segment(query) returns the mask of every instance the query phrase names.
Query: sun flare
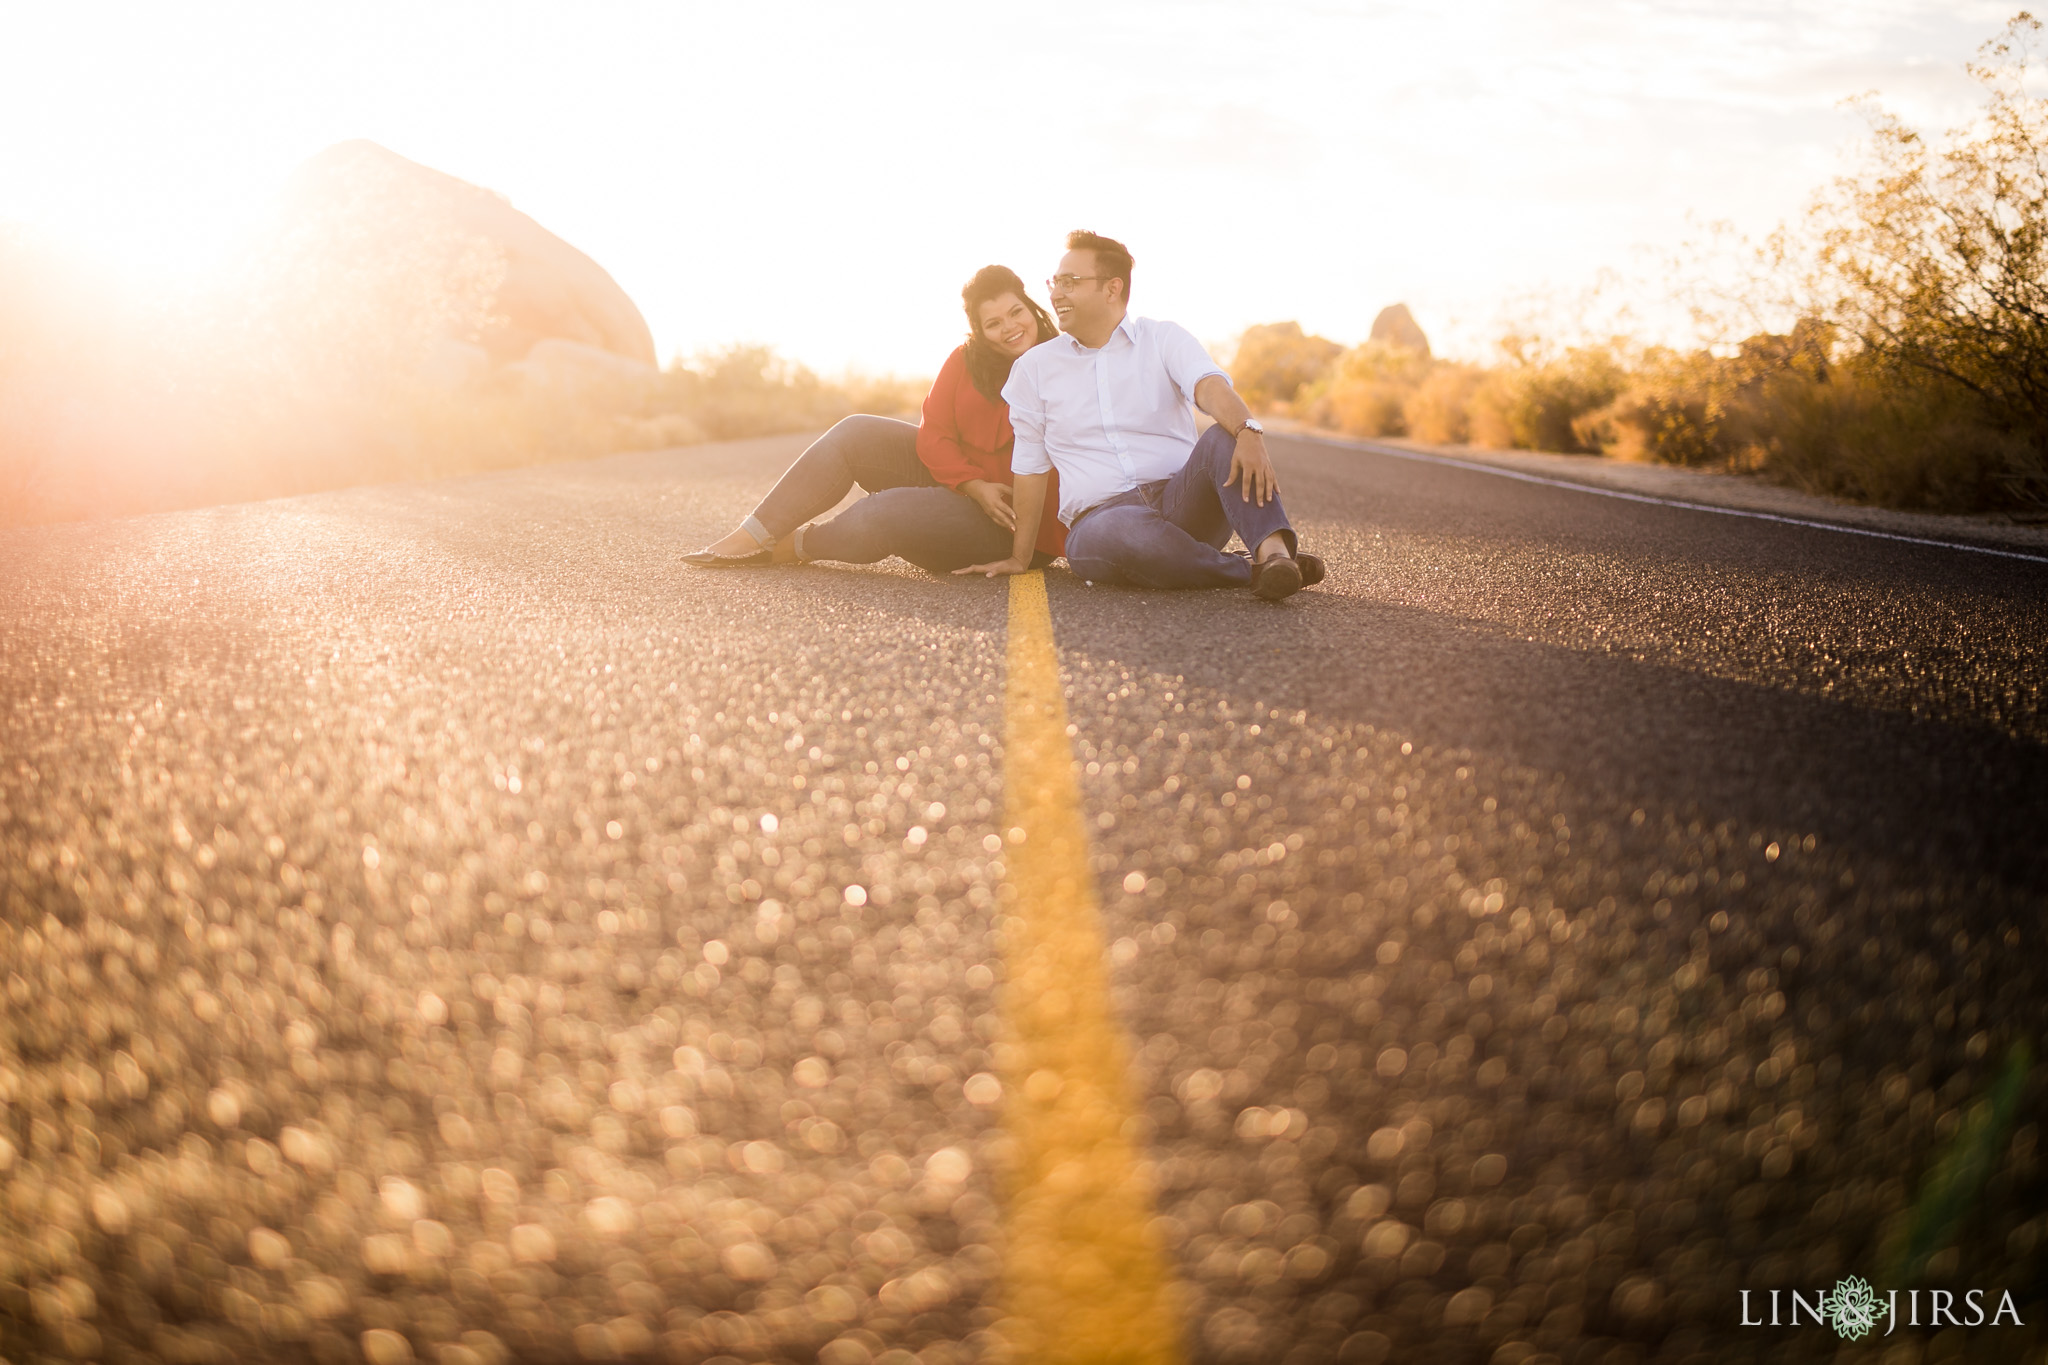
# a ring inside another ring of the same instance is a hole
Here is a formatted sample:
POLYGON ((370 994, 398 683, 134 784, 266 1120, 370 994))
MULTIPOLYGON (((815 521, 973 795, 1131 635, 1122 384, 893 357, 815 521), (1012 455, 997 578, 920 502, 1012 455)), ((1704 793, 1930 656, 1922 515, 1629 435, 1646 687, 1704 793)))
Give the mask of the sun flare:
POLYGON ((229 166, 180 165, 151 160, 123 166, 79 162, 67 177, 47 183, 25 217, 32 235, 56 247, 82 267, 104 272, 124 289, 172 295, 202 292, 221 283, 232 269, 238 253, 271 208, 276 183, 229 166))

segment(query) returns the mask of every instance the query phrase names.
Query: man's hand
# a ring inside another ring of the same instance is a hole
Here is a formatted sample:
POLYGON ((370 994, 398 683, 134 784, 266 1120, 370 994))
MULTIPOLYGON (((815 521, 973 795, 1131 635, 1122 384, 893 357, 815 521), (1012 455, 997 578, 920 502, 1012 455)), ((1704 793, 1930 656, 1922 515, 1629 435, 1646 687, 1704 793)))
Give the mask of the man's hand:
POLYGON ((952 571, 956 575, 982 574, 990 578, 1024 573, 1028 571, 1029 565, 1024 561, 1013 557, 1007 559, 985 564, 974 565, 952 571))
POLYGON ((1243 500, 1263 507, 1277 495, 1278 483, 1262 434, 1247 427, 1251 412, 1224 375, 1211 373, 1197 383, 1194 395, 1196 405, 1219 423, 1225 431, 1237 432, 1231 465, 1225 484, 1239 484, 1243 500))
POLYGON ((1239 484, 1243 499, 1263 507, 1278 493, 1277 479, 1262 435, 1256 431, 1245 430, 1240 432, 1234 448, 1232 462, 1224 485, 1239 484))
POLYGON ((1016 517, 1013 501, 1013 491, 1010 486, 985 480, 975 479, 960 484, 958 491, 972 499, 993 522, 1004 529, 1015 531, 1016 517))

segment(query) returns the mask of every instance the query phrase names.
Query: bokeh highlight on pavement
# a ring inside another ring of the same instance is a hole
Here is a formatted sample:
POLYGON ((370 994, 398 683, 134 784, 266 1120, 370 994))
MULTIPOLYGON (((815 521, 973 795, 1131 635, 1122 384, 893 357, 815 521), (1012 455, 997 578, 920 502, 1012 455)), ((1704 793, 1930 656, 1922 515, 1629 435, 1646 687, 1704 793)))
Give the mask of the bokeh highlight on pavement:
MULTIPOLYGON (((736 519, 802 445, 781 439, 0 536, 0 1354, 11 1360, 953 1362, 1004 1354, 1014 1079, 1006 1052, 1005 584, 934 581, 902 566, 702 574, 674 560, 736 519)), ((2024 1360, 2042 1342, 2041 907, 2048 884, 2048 728, 2042 710, 2048 567, 1610 500, 1279 439, 1290 504, 1332 578, 1283 605, 1046 581, 1115 1017, 1129 1046, 1130 1142, 1173 1278, 1183 1356, 1218 1361, 2024 1360), (1828 1289, 1841 1277, 2013 1293, 2026 1326, 1901 1330, 1887 1340, 1738 1325, 1741 1289, 1828 1289)))

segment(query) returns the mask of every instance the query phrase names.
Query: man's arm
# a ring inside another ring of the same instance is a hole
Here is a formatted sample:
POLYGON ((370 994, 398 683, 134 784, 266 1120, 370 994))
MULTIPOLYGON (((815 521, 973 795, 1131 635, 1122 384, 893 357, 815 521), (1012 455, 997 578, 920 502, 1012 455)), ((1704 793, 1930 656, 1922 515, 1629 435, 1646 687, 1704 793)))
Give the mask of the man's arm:
POLYGON ((1015 530, 1011 555, 1009 559, 957 569, 956 574, 981 573, 989 577, 1027 572, 1033 558, 1051 473, 1043 472, 1032 474, 1015 474, 1014 499, 1015 530))
POLYGON ((1237 433, 1231 468, 1225 484, 1241 482, 1241 497, 1263 506, 1277 494, 1278 484, 1262 434, 1244 427, 1251 416, 1249 409, 1224 376, 1212 373, 1197 382, 1194 395, 1195 405, 1213 418, 1228 431, 1237 433))

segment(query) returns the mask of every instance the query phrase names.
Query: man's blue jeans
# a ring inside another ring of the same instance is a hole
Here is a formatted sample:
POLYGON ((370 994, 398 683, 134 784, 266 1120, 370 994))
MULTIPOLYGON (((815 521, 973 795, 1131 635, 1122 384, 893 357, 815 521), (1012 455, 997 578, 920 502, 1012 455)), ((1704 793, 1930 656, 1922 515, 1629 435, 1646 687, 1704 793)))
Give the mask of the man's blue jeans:
POLYGON ((1072 572, 1088 581, 1159 589, 1208 588, 1248 584, 1252 574, 1248 556, 1224 552, 1233 531, 1251 552, 1273 533, 1283 533, 1291 553, 1296 539, 1277 495, 1262 506, 1243 497, 1238 486, 1225 486, 1236 442, 1221 425, 1211 427, 1197 442, 1186 464, 1168 479, 1145 484, 1089 509, 1069 528, 1065 554, 1072 572))

